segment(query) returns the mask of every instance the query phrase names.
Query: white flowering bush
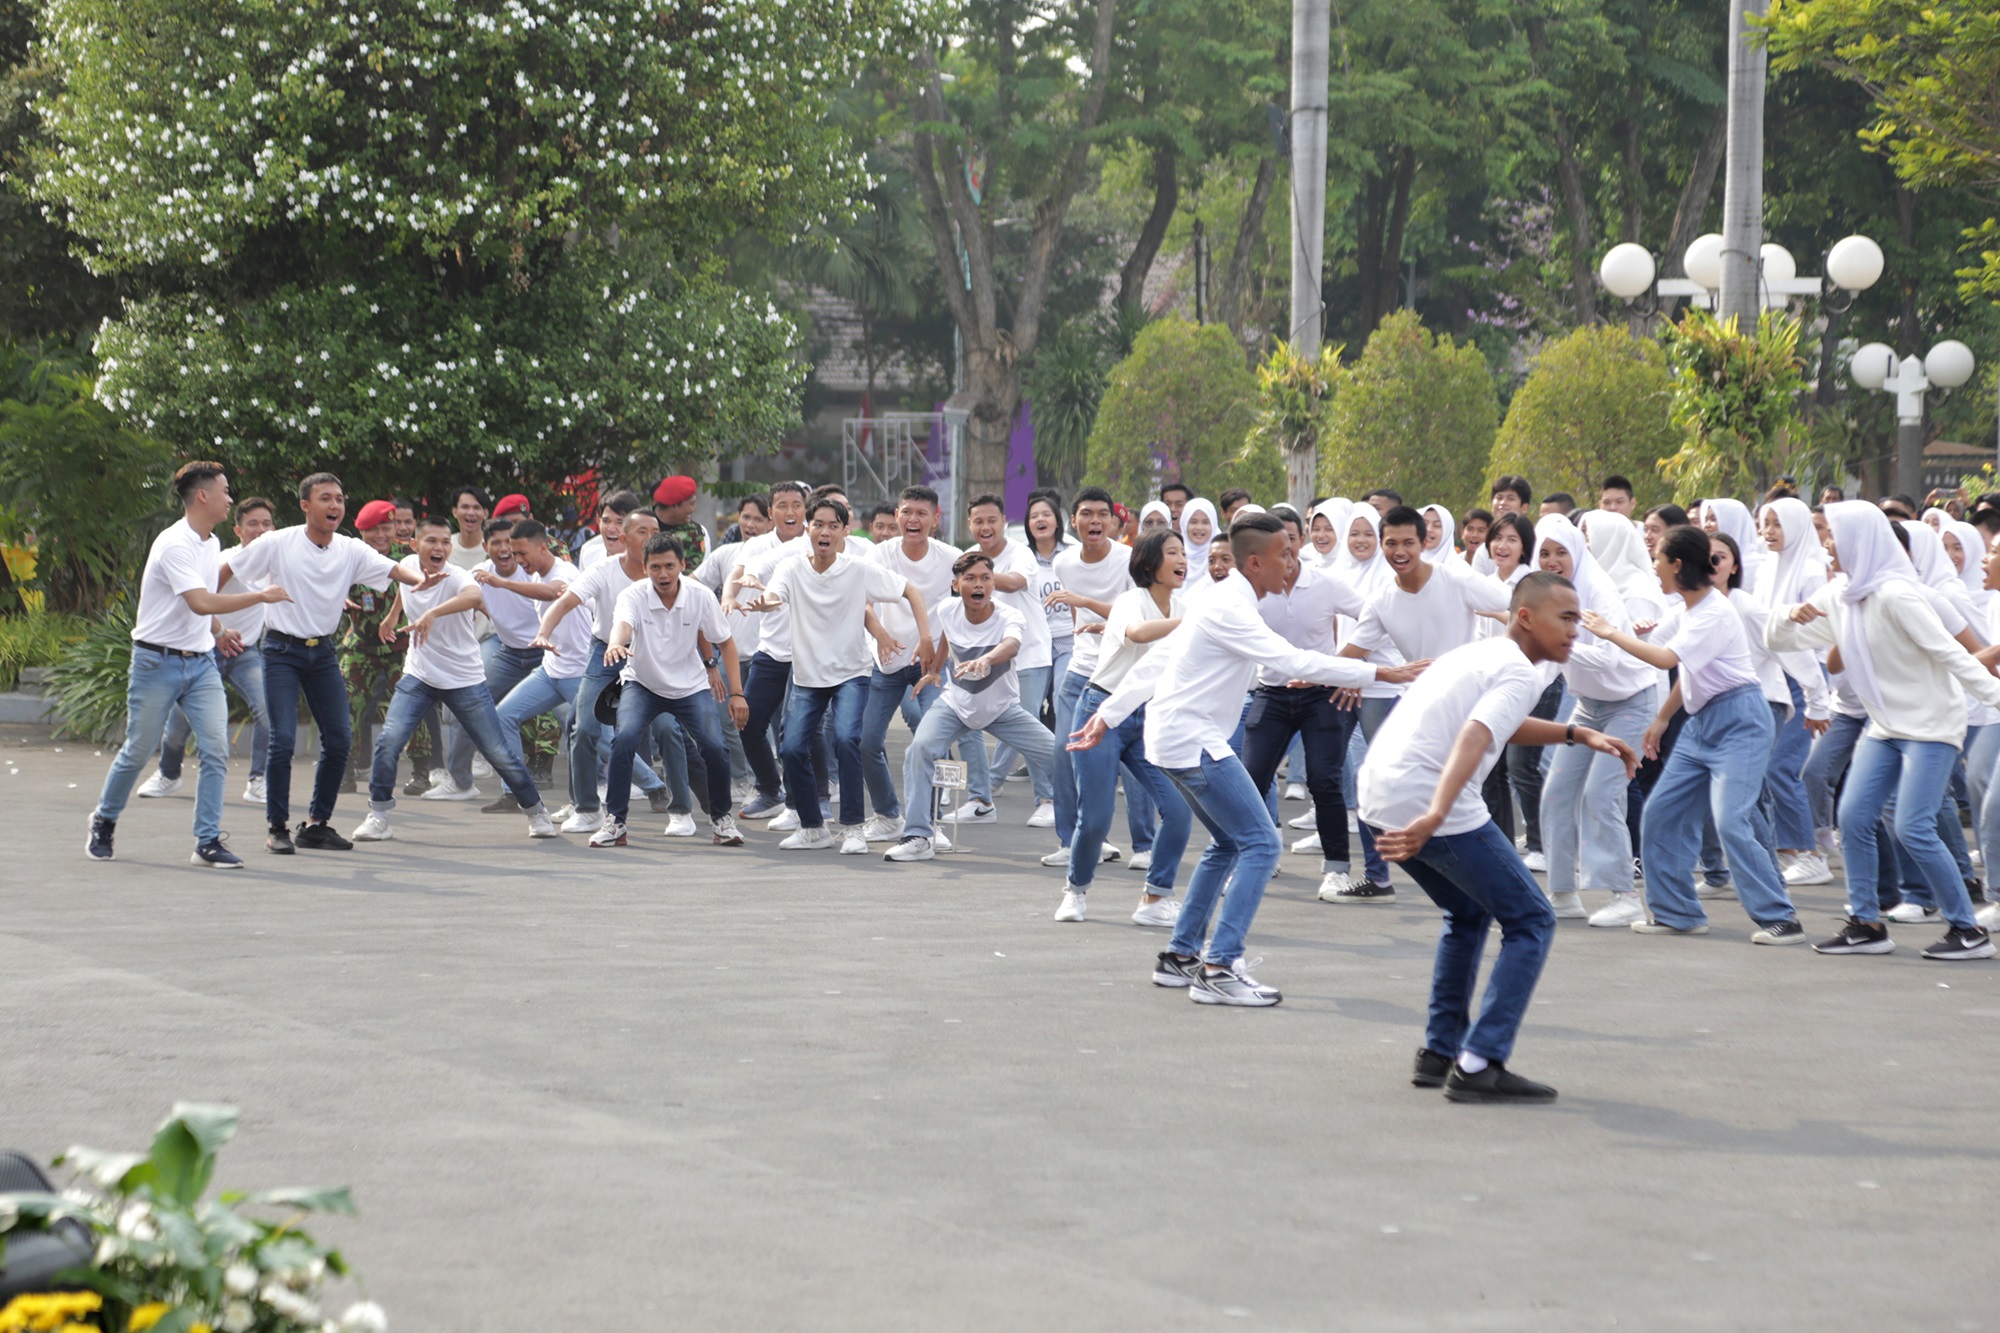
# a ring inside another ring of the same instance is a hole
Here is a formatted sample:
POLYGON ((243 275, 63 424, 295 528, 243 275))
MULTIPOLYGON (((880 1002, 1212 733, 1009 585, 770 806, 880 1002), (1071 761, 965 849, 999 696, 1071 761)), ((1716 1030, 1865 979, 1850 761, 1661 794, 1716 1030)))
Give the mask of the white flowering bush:
POLYGON ((46 131, 35 187, 86 244, 95 271, 130 274, 141 296, 101 333, 102 397, 169 442, 271 478, 331 462, 379 464, 396 482, 475 475, 481 463, 516 473, 691 460, 729 444, 768 440, 796 414, 798 334, 785 317, 731 289, 715 265, 722 246, 744 227, 787 238, 851 207, 867 176, 826 107, 868 59, 890 58, 924 29, 927 0, 510 0, 475 7, 444 0, 279 0, 263 5, 192 6, 167 0, 47 0, 40 47, 63 86, 36 105, 46 131))
POLYGON ((284 1189, 206 1199, 219 1148, 234 1135, 239 1115, 232 1107, 181 1103, 160 1127, 147 1154, 120 1153, 73 1147, 56 1160, 75 1169, 77 1180, 61 1194, 0 1193, 0 1257, 8 1235, 71 1217, 87 1225, 95 1246, 88 1264, 62 1277, 96 1296, 88 1314, 108 1333, 150 1329, 160 1333, 218 1330, 222 1333, 386 1333, 387 1315, 373 1302, 357 1301, 336 1317, 322 1308, 323 1287, 328 1276, 349 1274, 338 1252, 312 1239, 298 1224, 308 1212, 353 1213, 347 1189, 284 1189))

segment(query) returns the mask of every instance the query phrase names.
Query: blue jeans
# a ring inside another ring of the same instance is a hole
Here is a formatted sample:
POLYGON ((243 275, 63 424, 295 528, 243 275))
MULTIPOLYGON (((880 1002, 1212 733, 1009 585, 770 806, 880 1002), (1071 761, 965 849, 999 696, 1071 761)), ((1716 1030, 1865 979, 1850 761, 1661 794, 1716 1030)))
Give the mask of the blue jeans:
MULTIPOLYGON (((1828 730, 1815 739, 1803 775, 1815 830, 1830 830, 1836 827, 1835 797, 1842 775, 1849 765, 1853 751, 1867 725, 1866 719, 1833 713, 1828 730)), ((2000 759, 2000 749, 1996 749, 1995 757, 2000 759)))
POLYGON ((783 793, 783 779, 772 744, 772 725, 781 722, 791 673, 791 662, 778 660, 761 650, 752 655, 744 682, 748 719, 742 731, 743 746, 759 794, 769 799, 780 799, 783 793))
MULTIPOLYGON (((933 837, 933 766, 967 735, 978 735, 948 706, 940 705, 931 707, 919 723, 905 755, 903 785, 908 804, 904 820, 905 836, 933 837)), ((983 728, 1027 759, 1031 772, 1046 783, 1054 752, 1054 739, 1040 721, 1015 705, 983 728)), ((972 747, 961 745, 960 754, 969 755, 972 747)))
POLYGON ((824 827, 812 760, 813 740, 830 712, 834 731, 834 752, 839 781, 839 823, 849 826, 859 825, 865 818, 862 731, 864 714, 870 698, 869 677, 858 676, 829 687, 810 687, 793 680, 783 731, 783 770, 787 803, 798 816, 802 828, 824 827))
POLYGON ((1215 930, 1203 956, 1209 964, 1226 968, 1243 955, 1245 938, 1281 852, 1281 844, 1262 797, 1238 759, 1232 755, 1217 760, 1204 753, 1198 767, 1165 770, 1193 813, 1210 833, 1212 841, 1199 860, 1186 891, 1170 950, 1185 957, 1200 952, 1212 912, 1217 915, 1215 930))
MULTIPOLYGON (((1358 725, 1350 739, 1349 762, 1344 789, 1350 808, 1359 806, 1354 794, 1359 767, 1367 752, 1368 743, 1379 731, 1397 704, 1400 694, 1381 698, 1361 698, 1357 705, 1358 725)), ((1359 827, 1359 839, 1363 852, 1365 877, 1368 882, 1379 885, 1390 884, 1389 868, 1376 851, 1372 831, 1364 822, 1359 827)))
MULTIPOLYGON (((255 779, 264 773, 269 741, 269 712, 264 687, 264 665, 261 649, 254 643, 245 646, 235 657, 215 656, 223 683, 234 687, 252 712, 253 734, 250 755, 250 777, 255 779)), ((184 711, 177 706, 171 711, 160 753, 159 772, 170 780, 179 778, 183 770, 186 745, 193 728, 184 711)))
POLYGON ((1969 729, 1965 754, 1968 779, 1968 793, 1973 807, 1976 842, 1981 852, 1986 882, 1991 886, 1995 872, 1994 858, 2000 857, 2000 723, 1969 729))
POLYGON ((1432 836, 1403 867, 1445 915, 1437 947, 1425 1044, 1431 1051, 1453 1058, 1466 1051, 1494 1062, 1508 1059, 1552 942, 1555 913, 1509 839, 1491 820, 1467 834, 1432 836), (1490 927, 1497 922, 1502 932, 1500 951, 1492 969, 1478 1020, 1472 1020, 1471 1006, 1480 960, 1490 927))
MULTIPOLYGON (((903 813, 886 752, 887 735, 890 723, 900 707, 905 722, 913 734, 941 691, 934 683, 912 699, 911 688, 924 673, 914 662, 891 673, 875 667, 866 680, 867 694, 862 724, 864 772, 868 795, 876 813, 892 819, 903 813)), ((843 806, 846 781, 843 773, 843 806)))
MULTIPOLYGON (((494 700, 504 700, 517 685, 540 667, 544 655, 541 649, 520 649, 509 647, 496 635, 481 642, 481 653, 489 693, 494 700)), ((454 781, 470 786, 473 739, 462 729, 452 738, 447 765, 454 781)))
MULTIPOLYGON (((1192 817, 1185 802, 1164 773, 1144 758, 1143 735, 1146 708, 1142 706, 1090 750, 1072 753, 1078 796, 1078 817, 1069 842, 1068 885, 1082 892, 1093 884, 1102 846, 1112 821, 1121 765, 1127 774, 1127 788, 1142 784, 1150 791, 1158 813, 1158 828, 1146 881, 1149 892, 1170 897, 1192 828, 1192 817)), ((1086 687, 1076 710, 1086 723, 1109 695, 1095 686, 1086 687)))
POLYGON ((316 645, 269 630, 262 641, 267 707, 270 717, 270 746, 266 764, 267 822, 274 829, 289 823, 292 768, 301 693, 319 733, 320 748, 308 816, 314 823, 329 820, 345 775, 352 742, 348 694, 332 635, 320 636, 316 645))
POLYGON ((93 816, 116 823, 127 803, 140 770, 159 748, 170 711, 178 707, 190 721, 200 754, 193 832, 198 844, 219 836, 227 767, 227 704, 222 678, 213 653, 188 658, 135 645, 128 673, 126 736, 110 766, 93 816))
POLYGON ((1772 712, 1757 685, 1746 685, 1724 692, 1688 718, 1646 805, 1641 834, 1646 903, 1656 920, 1682 929, 1705 923, 1707 917, 1692 889, 1703 811, 1710 812, 1733 873, 1734 887, 1747 914, 1761 926, 1795 919, 1796 913, 1777 874, 1775 858, 1767 844, 1760 843, 1756 802, 1769 761, 1773 731, 1772 712))
POLYGON ((372 809, 384 811, 394 808, 397 770, 402 751, 426 712, 439 704, 449 711, 471 743, 477 747, 525 810, 533 810, 542 804, 541 796, 518 750, 518 741, 510 746, 490 691, 483 683, 447 689, 431 685, 405 671, 394 690, 383 729, 374 749, 369 795, 372 809))
MULTIPOLYGON (((571 787, 577 812, 590 813, 599 810, 598 777, 608 751, 607 744, 613 729, 596 721, 594 709, 597 697, 608 684, 620 675, 621 667, 606 667, 603 660, 607 645, 604 640, 593 638, 588 663, 578 686, 573 707, 575 726, 571 747, 571 787)), ((641 756, 634 760, 632 779, 647 793, 659 791, 666 785, 641 756)))
POLYGON ((1803 780, 1803 770, 1809 759, 1812 739, 1806 729, 1804 692, 1799 682, 1787 675, 1792 705, 1791 716, 1778 730, 1760 801, 1771 829, 1775 847, 1792 851, 1809 850, 1815 845, 1810 802, 1803 780))
MULTIPOLYGON (((1070 848, 1078 816, 1078 790, 1075 755, 1065 750, 1069 736, 1093 715, 1079 711, 1078 704, 1089 682, 1081 673, 1069 672, 1057 678, 1054 734, 1060 741, 1055 760, 1053 800, 1057 833, 1061 847, 1070 848)), ((1128 829, 1135 853, 1153 849, 1159 816, 1144 779, 1128 766, 1126 785, 1128 829)))
POLYGON ((1322 843, 1322 873, 1349 871, 1346 806, 1343 789, 1345 758, 1356 721, 1355 710, 1337 708, 1332 701, 1333 690, 1323 685, 1301 689, 1262 687, 1254 691, 1246 726, 1245 767, 1255 785, 1268 793, 1280 758, 1303 746, 1304 760, 1293 761, 1289 780, 1305 782, 1312 800, 1316 824, 1322 843))
POLYGON ((705 689, 684 697, 671 699, 656 695, 635 681, 625 683, 619 698, 618 721, 607 778, 606 808, 612 819, 622 823, 628 817, 630 792, 635 757, 657 718, 667 714, 676 720, 685 736, 693 741, 705 768, 711 819, 732 812, 728 759, 714 697, 705 689))
MULTIPOLYGON (((1043 702, 1048 698, 1052 680, 1053 666, 1017 669, 1021 708, 1039 722, 1043 702)), ((996 737, 998 742, 988 763, 989 785, 1004 782, 1012 772, 1018 755, 1010 745, 996 737)), ((1031 768, 1031 781, 1037 802, 1052 801, 1054 789, 1053 775, 1054 770, 1052 766, 1037 776, 1031 768)), ((984 755, 985 745, 983 737, 975 737, 967 744, 977 746, 984 755)), ((1059 749, 1067 745, 1068 737, 1055 737, 1059 749)))
MULTIPOLYGON (((512 688, 499 703, 497 710, 509 749, 516 758, 525 759, 519 736, 521 726, 534 718, 566 708, 570 711, 572 724, 576 722, 575 702, 583 680, 581 676, 560 678, 549 675, 545 662, 512 688)), ((572 804, 582 804, 578 789, 578 767, 573 763, 569 766, 570 792, 572 804)), ((595 802, 594 774, 590 795, 595 802)))
POLYGON ((1865 735, 1856 747, 1839 810, 1850 915, 1865 922, 1879 918, 1876 816, 1893 796, 1895 806, 1893 833, 1930 891, 1934 903, 1952 926, 1971 929, 1975 923, 1969 895, 1959 872, 1937 831, 1938 818, 1959 750, 1943 742, 1881 739, 1865 735))
MULTIPOLYGON (((1541 794, 1541 827, 1547 859, 1549 893, 1572 892, 1582 889, 1631 892, 1630 834, 1627 825, 1627 776, 1622 761, 1583 746, 1557 746, 1541 794)), ((1637 749, 1656 712, 1656 688, 1650 685, 1626 700, 1608 701, 1578 696, 1571 722, 1622 739, 1637 749)))

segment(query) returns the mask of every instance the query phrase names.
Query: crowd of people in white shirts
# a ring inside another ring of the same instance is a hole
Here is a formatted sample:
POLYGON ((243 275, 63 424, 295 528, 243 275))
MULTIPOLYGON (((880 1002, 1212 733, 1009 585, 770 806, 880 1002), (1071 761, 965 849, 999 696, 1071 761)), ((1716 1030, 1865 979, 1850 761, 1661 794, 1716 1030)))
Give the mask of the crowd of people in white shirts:
MULTIPOLYGON (((1954 962, 1994 956, 1977 854, 2000 844, 2000 678, 1999 496, 1970 515, 1775 491, 1753 508, 1729 497, 1635 513, 1630 482, 1607 477, 1590 512, 1555 494, 1532 519, 1526 479, 1496 480, 1490 510, 1410 506, 1394 491, 1265 508, 1237 491, 1212 502, 1175 483, 1133 515, 1101 489, 1035 492, 1017 517, 992 494, 969 502, 970 546, 942 543, 937 494, 913 485, 862 535, 844 494, 783 482, 759 500, 770 530, 710 550, 692 575, 687 547, 634 503, 608 503, 581 567, 528 552, 513 580, 457 567, 449 523, 419 519, 410 556, 396 562, 338 531, 345 495, 328 473, 300 486, 305 522, 224 553, 212 532, 230 510, 222 468, 192 463, 175 478, 187 515, 155 542, 142 585, 127 736, 92 818, 89 854, 109 860, 118 813, 176 707, 201 751, 195 864, 240 866, 221 838, 220 617, 265 607, 266 684, 275 699, 303 695, 324 736, 309 819, 275 851, 348 849, 334 831, 325 731, 346 700, 325 644, 350 584, 399 589, 410 647, 373 755, 368 809, 352 840, 392 838, 399 758, 421 719, 441 707, 501 779, 533 838, 585 835, 594 849, 635 843, 629 788, 649 759, 701 802, 715 844, 737 846, 760 824, 781 848, 930 862, 964 825, 998 819, 1004 782, 1025 764, 1031 826, 1050 830, 1056 921, 1084 921, 1101 865, 1123 859, 1146 876, 1130 919, 1173 931, 1152 978, 1205 1004, 1266 1008, 1282 998, 1243 962, 1258 903, 1285 850, 1320 858, 1322 902, 1392 903, 1396 862, 1444 913, 1429 1028, 1412 1079, 1463 1101, 1543 1101, 1555 1093, 1504 1068, 1559 917, 1655 936, 1706 934, 1708 899, 1736 897, 1760 946, 1808 942, 1790 891, 1831 881, 1836 847, 1846 869, 1847 915, 1821 954, 1889 953, 1889 922, 1943 927, 1923 957, 1954 962), (474 622, 500 587, 531 599, 540 615, 506 697, 495 699, 474 622), (551 811, 521 753, 520 725, 543 712, 567 716, 570 802, 551 811), (941 815, 935 766, 954 754, 964 763, 965 799, 941 815), (1489 926, 1503 941, 1476 1019, 1473 989, 1489 926), (898 774, 887 740, 899 712, 910 734, 898 774), (1131 853, 1109 840, 1121 786, 1131 853), (1182 874, 1196 824, 1207 840, 1182 874)), ((268 797, 284 810, 293 727, 271 740, 268 797)))

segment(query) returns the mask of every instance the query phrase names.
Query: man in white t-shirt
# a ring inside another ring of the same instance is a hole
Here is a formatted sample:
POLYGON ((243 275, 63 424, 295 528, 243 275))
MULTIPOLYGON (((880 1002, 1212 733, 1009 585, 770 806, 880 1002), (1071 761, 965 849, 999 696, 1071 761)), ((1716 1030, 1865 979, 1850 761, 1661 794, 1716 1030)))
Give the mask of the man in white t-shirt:
MULTIPOLYGON (((530 838, 555 838, 558 834, 531 774, 515 748, 509 745, 488 685, 471 613, 484 601, 484 591, 469 575, 449 564, 452 535, 444 518, 428 516, 417 523, 416 552, 398 566, 418 576, 416 590, 405 590, 400 603, 409 625, 409 647, 374 754, 370 782, 370 811, 352 835, 355 841, 384 841, 394 837, 387 813, 394 808, 397 767, 405 745, 427 711, 439 705, 448 710, 502 779, 528 816, 530 838)), ((394 637, 397 626, 390 620, 381 627, 385 641, 394 637)))
POLYGON ((1556 927, 1553 909, 1480 798, 1481 783, 1507 745, 1583 744, 1624 761, 1629 777, 1639 761, 1630 744, 1587 728, 1530 718, 1544 688, 1544 664, 1567 661, 1577 633, 1580 612, 1573 586, 1559 575, 1537 571, 1513 589, 1508 632, 1440 655, 1408 690, 1372 745, 1359 775, 1360 814, 1385 859, 1402 864, 1445 915, 1436 958, 1425 1044, 1416 1057, 1413 1081, 1419 1087, 1444 1087, 1447 1099, 1466 1102, 1527 1103, 1552 1101, 1556 1091, 1511 1074, 1505 1068, 1556 927), (1503 938, 1477 1022, 1471 1012, 1481 954, 1489 931, 1497 922, 1503 938))
POLYGON ((587 571, 598 563, 623 552, 623 523, 625 516, 642 506, 636 493, 628 489, 620 489, 607 493, 600 502, 597 517, 597 533, 584 543, 578 551, 575 563, 580 571, 587 571))
MULTIPOLYGON (((494 632, 481 640, 480 649, 488 690, 498 701, 540 665, 542 651, 533 647, 543 601, 527 591, 538 581, 518 560, 512 536, 517 524, 529 524, 546 535, 540 524, 511 517, 494 517, 483 526, 488 558, 468 572, 482 590, 482 608, 494 632)), ((423 793, 422 799, 440 801, 471 801, 482 794, 473 781, 473 740, 463 730, 454 733, 448 752, 446 778, 423 793)), ((507 810, 516 809, 510 797, 502 796, 507 810)))
POLYGON ((493 502, 487 492, 475 485, 462 485, 452 491, 448 502, 451 513, 458 526, 450 551, 450 563, 455 567, 469 571, 477 567, 487 559, 485 524, 489 518, 493 502))
POLYGON ((849 511, 842 501, 823 499, 812 503, 808 517, 807 553, 782 560, 749 611, 789 605, 793 655, 791 693, 784 726, 783 766, 786 795, 801 825, 778 845, 787 850, 818 849, 839 845, 841 854, 865 854, 869 848, 863 834, 862 717, 867 701, 872 658, 867 620, 870 604, 901 598, 909 604, 918 648, 928 663, 932 643, 923 596, 910 582, 881 565, 842 554, 840 548, 849 524, 849 511), (839 840, 824 826, 812 764, 812 742, 829 710, 833 717, 834 747, 840 782, 839 840))
POLYGON ((884 857, 895 862, 927 861, 934 856, 932 770, 960 739, 970 733, 990 732, 1019 752, 1042 781, 1055 754, 1053 736, 1019 705, 1019 681, 1014 664, 1029 633, 1027 618, 1015 607, 997 604, 993 557, 976 549, 958 557, 954 565, 956 596, 943 599, 931 619, 939 644, 936 662, 920 684, 944 678, 941 695, 919 724, 905 755, 904 790, 909 803, 902 839, 884 857))
POLYGON ((773 727, 781 722, 791 674, 790 609, 781 606, 760 615, 746 614, 738 609, 738 595, 744 587, 761 587, 781 557, 768 554, 784 548, 798 554, 805 547, 787 545, 804 540, 808 489, 799 482, 781 482, 771 487, 772 530, 739 544, 723 574, 718 596, 733 631, 752 645, 744 683, 748 713, 740 734, 756 790, 739 814, 746 819, 774 818, 784 809, 783 779, 772 741, 773 727), (740 620, 754 622, 754 629, 737 628, 740 620), (756 581, 747 584, 743 575, 750 574, 756 581))
MULTIPOLYGON (((536 666, 503 690, 494 685, 494 655, 490 642, 481 647, 504 728, 515 753, 527 761, 540 786, 552 783, 553 753, 543 760, 527 755, 520 730, 542 716, 553 716, 553 726, 542 731, 566 751, 564 725, 569 720, 588 648, 589 626, 580 618, 566 619, 557 634, 569 650, 568 659, 552 658, 539 646, 540 620, 547 607, 583 577, 577 566, 552 551, 548 530, 535 519, 516 520, 509 535, 510 554, 516 568, 512 576, 504 576, 497 565, 472 573, 489 607, 506 600, 509 610, 494 617, 501 638, 511 647, 514 632, 507 623, 524 606, 531 618, 526 641, 536 666)), ((482 809, 482 813, 510 813, 519 807, 508 792, 482 809)))
MULTIPOLYGON (((1007 538, 1005 503, 999 495, 985 494, 975 497, 968 506, 969 523, 975 542, 965 550, 983 552, 993 563, 994 600, 1024 617, 1024 638, 1014 664, 1021 700, 1036 702, 1028 711, 1039 713, 1039 701, 1048 696, 1053 660, 1052 644, 1046 609, 1033 590, 1041 575, 1040 565, 1027 545, 1007 538)), ((1053 827, 1055 821, 1053 763, 1033 785, 1037 808, 1026 822, 1032 827, 1053 827)), ((1004 783, 1018 756, 1002 738, 986 770, 1004 783)), ((969 789, 970 802, 991 803, 993 776, 986 783, 969 789)), ((965 742, 967 749, 985 750, 983 736, 974 735, 965 742)))
POLYGON ((352 741, 350 704, 336 639, 350 588, 359 583, 382 590, 392 581, 422 590, 443 581, 442 571, 421 575, 337 531, 347 509, 344 488, 334 473, 314 473, 300 481, 299 496, 306 523, 270 533, 253 544, 233 550, 223 562, 223 571, 249 582, 263 580, 285 587, 290 599, 270 605, 263 642, 271 736, 266 773, 267 851, 287 855, 302 847, 311 850, 352 850, 329 823, 344 778, 352 741), (320 735, 320 751, 308 815, 294 835, 289 827, 292 766, 301 693, 320 735))
MULTIPOLYGON (((217 662, 225 686, 232 686, 251 712, 253 724, 249 776, 243 799, 260 806, 266 797, 264 776, 269 737, 269 712, 263 684, 263 658, 260 643, 264 625, 264 603, 258 602, 239 611, 217 616, 217 662)), ((133 793, 140 798, 164 797, 181 790, 182 773, 192 726, 184 710, 174 707, 167 725, 156 774, 133 793)), ((237 503, 233 528, 240 548, 274 528, 274 505, 262 496, 250 496, 237 503)), ((260 591, 234 578, 218 591, 225 593, 260 591)))
MULTIPOLYGON (((707 786, 707 806, 716 845, 739 846, 744 843, 733 814, 728 762, 715 706, 720 697, 739 718, 746 712, 735 645, 713 592, 685 574, 685 550, 678 538, 662 533, 651 537, 642 551, 647 578, 632 584, 617 597, 605 661, 622 667, 616 731, 607 780, 607 820, 588 845, 599 848, 626 845, 630 780, 635 754, 658 719, 670 716, 699 753, 707 786)), ((670 822, 668 836, 689 835, 670 822)))
POLYGON ((142 576, 130 664, 125 739, 112 762, 90 822, 86 853, 93 860, 113 860, 116 822, 129 799, 140 768, 157 749, 170 711, 178 705, 190 719, 200 752, 192 865, 234 870, 244 863, 223 844, 220 824, 227 764, 227 703, 215 655, 214 618, 256 606, 287 602, 287 590, 275 581, 257 591, 220 594, 220 544, 212 532, 228 515, 232 501, 224 469, 217 463, 196 460, 177 471, 173 482, 184 514, 153 541, 142 576))

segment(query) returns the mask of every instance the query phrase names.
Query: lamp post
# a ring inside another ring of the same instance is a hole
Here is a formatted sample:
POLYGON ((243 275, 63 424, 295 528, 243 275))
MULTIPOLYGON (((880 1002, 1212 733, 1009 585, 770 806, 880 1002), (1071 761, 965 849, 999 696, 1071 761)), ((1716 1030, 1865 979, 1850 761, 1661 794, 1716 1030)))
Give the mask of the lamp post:
MULTIPOLYGON (((1628 242, 1610 248, 1600 262, 1599 277, 1608 291, 1650 315, 1658 311, 1662 299, 1689 297, 1696 306, 1712 309, 1718 302, 1724 271, 1724 241, 1722 235, 1711 233, 1695 238, 1683 254, 1684 279, 1659 278, 1656 257, 1642 245, 1628 242)), ((1757 265, 1758 292, 1764 308, 1779 308, 1795 297, 1818 298, 1831 314, 1844 313, 1858 293, 1872 286, 1880 277, 1885 264, 1880 246, 1865 236, 1851 235, 1833 245, 1824 258, 1825 277, 1799 276, 1795 258, 1782 246, 1772 243, 1762 245, 1757 265)))
POLYGON ((1915 497, 1923 493, 1923 427, 1925 396, 1930 388, 1949 390, 1967 383, 1976 367, 1974 355, 1964 342, 1948 339, 1935 345, 1923 359, 1911 354, 1899 361, 1892 349, 1881 343, 1870 343, 1858 349, 1850 360, 1850 373, 1856 384, 1867 390, 1894 393, 1897 399, 1896 490, 1915 497))

